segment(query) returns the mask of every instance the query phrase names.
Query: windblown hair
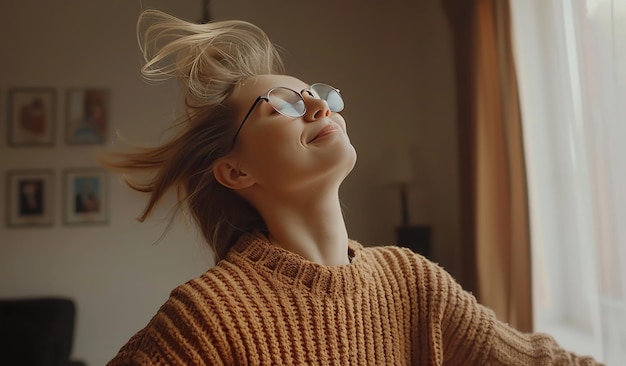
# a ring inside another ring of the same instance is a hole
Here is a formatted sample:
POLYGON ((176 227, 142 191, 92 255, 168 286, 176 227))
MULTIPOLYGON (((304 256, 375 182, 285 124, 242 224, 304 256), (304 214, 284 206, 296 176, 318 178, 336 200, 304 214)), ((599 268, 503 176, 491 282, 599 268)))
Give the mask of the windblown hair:
POLYGON ((215 161, 229 152, 236 128, 232 110, 227 104, 227 99, 237 84, 248 78, 263 74, 284 74, 283 65, 277 50, 263 31, 254 25, 243 21, 217 21, 206 24, 194 24, 156 10, 146 10, 140 15, 137 25, 138 40, 146 62, 140 72, 148 80, 157 81, 175 78, 181 81, 183 86, 185 114, 182 118, 182 127, 176 136, 161 146, 137 149, 130 152, 111 152, 103 162, 108 168, 127 173, 148 172, 153 173, 147 182, 138 182, 125 174, 125 181, 132 189, 150 194, 149 200, 138 220, 145 221, 170 189, 176 189, 178 196, 178 204, 174 213, 184 210, 188 210, 218 259, 223 258, 242 232, 265 229, 259 213, 233 191, 221 185, 214 177, 213 168, 215 161))

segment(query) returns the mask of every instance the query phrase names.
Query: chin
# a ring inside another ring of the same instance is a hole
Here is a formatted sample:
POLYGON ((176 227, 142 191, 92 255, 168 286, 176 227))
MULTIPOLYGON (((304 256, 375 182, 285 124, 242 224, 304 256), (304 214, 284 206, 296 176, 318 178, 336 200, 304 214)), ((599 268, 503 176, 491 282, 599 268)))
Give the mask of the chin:
POLYGON ((330 148, 325 148, 323 162, 319 165, 321 176, 332 176, 332 179, 337 179, 341 180, 345 179, 355 166, 357 158, 357 154, 355 149, 349 141, 336 144, 330 148))
POLYGON ((344 166, 345 171, 344 178, 352 171, 356 164, 357 158, 357 154, 355 148, 350 144, 348 144, 345 154, 340 154, 343 163, 345 163, 341 165, 344 166))

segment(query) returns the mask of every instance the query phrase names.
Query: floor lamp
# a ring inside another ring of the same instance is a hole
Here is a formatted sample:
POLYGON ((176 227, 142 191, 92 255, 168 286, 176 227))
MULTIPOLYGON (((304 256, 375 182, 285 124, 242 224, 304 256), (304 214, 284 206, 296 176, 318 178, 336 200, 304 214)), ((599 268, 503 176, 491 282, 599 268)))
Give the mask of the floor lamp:
POLYGON ((408 149, 403 149, 395 147, 385 159, 386 163, 383 173, 386 181, 399 190, 399 194, 401 213, 401 224, 395 228, 396 240, 397 245, 409 248, 415 252, 430 258, 432 256, 431 249, 431 230, 430 226, 422 225, 412 225, 409 214, 409 187, 414 181, 412 172, 411 155, 408 149))

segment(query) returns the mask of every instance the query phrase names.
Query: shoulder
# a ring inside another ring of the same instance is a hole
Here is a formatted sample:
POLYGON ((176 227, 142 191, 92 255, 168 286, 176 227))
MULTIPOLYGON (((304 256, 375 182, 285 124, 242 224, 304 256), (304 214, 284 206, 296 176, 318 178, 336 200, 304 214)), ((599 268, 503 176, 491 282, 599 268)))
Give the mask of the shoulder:
POLYGON ((361 259, 395 276, 401 276, 403 280, 407 281, 408 285, 415 288, 419 292, 437 293, 448 292, 453 289, 457 290, 461 287, 448 272, 443 267, 420 254, 414 252, 407 248, 393 245, 365 247, 357 242, 354 242, 353 246, 361 259))
POLYGON ((162 305, 147 325, 133 336, 120 350, 114 359, 109 362, 108 366, 119 365, 146 365, 159 364, 163 362, 170 364, 182 364, 193 364, 193 358, 200 354, 207 359, 215 359, 216 352, 214 345, 219 343, 219 322, 215 317, 221 306, 217 300, 219 296, 214 293, 220 287, 216 282, 215 274, 218 270, 211 269, 201 276, 178 286, 172 290, 168 299, 162 305))
POLYGON ((165 312, 173 312, 182 313, 187 315, 201 313, 206 316, 206 312, 217 311, 221 308, 218 303, 220 298, 222 298, 226 295, 235 293, 233 289, 234 284, 241 280, 233 270, 225 267, 224 263, 221 262, 198 277, 192 279, 178 286, 171 291, 169 298, 159 311, 165 312))
POLYGON ((373 246, 366 247, 356 241, 352 241, 350 247, 355 249, 355 253, 364 260, 370 262, 374 262, 384 266, 402 270, 415 270, 424 267, 439 267, 439 266, 420 254, 414 252, 407 248, 395 245, 373 246))

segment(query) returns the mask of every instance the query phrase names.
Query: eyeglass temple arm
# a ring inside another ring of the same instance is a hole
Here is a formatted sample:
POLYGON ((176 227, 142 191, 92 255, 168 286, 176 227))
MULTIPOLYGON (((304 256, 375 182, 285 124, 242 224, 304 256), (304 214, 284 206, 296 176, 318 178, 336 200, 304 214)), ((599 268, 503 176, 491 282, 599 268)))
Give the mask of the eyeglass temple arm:
POLYGON ((267 99, 263 96, 259 96, 255 101, 245 116, 237 130, 234 136, 232 141, 231 148, 234 147, 237 138, 239 133, 247 119, 254 109, 260 100, 264 100, 267 99))

